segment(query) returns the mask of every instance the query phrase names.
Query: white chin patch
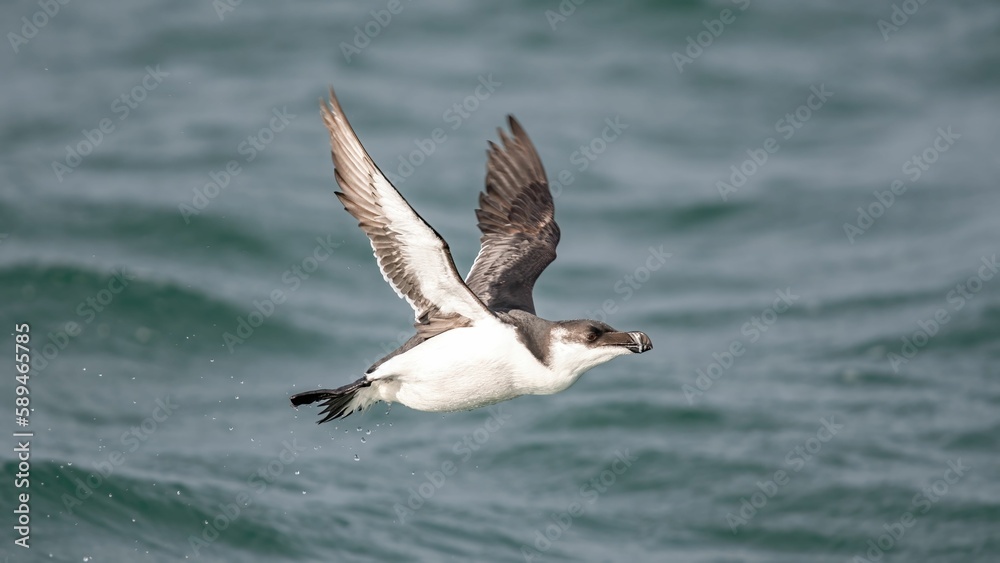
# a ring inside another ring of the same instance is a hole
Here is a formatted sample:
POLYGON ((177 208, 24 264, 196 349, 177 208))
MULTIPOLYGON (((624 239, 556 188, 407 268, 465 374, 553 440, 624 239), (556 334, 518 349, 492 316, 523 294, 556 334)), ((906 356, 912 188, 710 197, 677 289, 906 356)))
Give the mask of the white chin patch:
POLYGON ((607 346, 591 347, 583 344, 572 342, 559 341, 551 347, 551 368, 554 372, 562 374, 567 377, 575 378, 583 373, 616 357, 631 353, 627 348, 619 346, 607 346))

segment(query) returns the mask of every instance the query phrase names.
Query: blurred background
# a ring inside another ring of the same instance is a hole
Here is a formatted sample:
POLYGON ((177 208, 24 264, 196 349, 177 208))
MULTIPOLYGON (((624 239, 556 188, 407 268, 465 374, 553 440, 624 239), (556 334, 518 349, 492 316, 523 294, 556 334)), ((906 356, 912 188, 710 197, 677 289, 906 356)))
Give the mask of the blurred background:
MULTIPOLYGON (((14 324, 29 323, 31 339, 30 550, 17 547, 13 509, 4 508, 2 552, 9 561, 687 561, 695 562, 996 561, 1000 553, 1000 367, 1000 279, 997 275, 1000 7, 994 1, 751 1, 446 3, 397 1, 264 3, 234 0, 87 3, 44 1, 4 2, 0 128, 0 292, 6 338, 3 373, 14 374, 14 324), (494 408, 442 415, 385 406, 317 427, 317 408, 290 409, 289 394, 348 383, 410 333, 411 311, 380 278, 365 237, 337 202, 327 139, 317 109, 332 84, 367 149, 411 203, 450 242, 459 270, 466 273, 479 248, 473 210, 483 184, 486 144, 511 112, 525 125, 548 168, 563 236, 558 258, 534 288, 540 316, 552 319, 592 317, 652 336, 655 351, 598 367, 560 396, 521 398, 494 408)), ((1 450, 3 507, 19 505, 14 437, 1 450)), ((17 432, 13 376, 2 385, 4 427, 17 432)))

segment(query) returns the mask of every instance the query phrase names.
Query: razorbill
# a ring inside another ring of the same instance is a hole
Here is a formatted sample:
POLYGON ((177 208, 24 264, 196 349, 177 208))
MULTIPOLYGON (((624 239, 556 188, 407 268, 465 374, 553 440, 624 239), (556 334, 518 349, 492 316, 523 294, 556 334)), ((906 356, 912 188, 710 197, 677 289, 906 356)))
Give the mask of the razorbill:
POLYGON ((567 389, 585 372, 620 355, 643 353, 653 348, 650 338, 643 332, 622 332, 595 320, 549 321, 536 316, 531 289, 542 270, 555 259, 560 231, 554 219, 554 204, 541 160, 523 128, 513 116, 508 116, 510 135, 498 128, 502 146, 489 142, 485 191, 479 195, 478 226, 482 233, 481 248, 464 283, 458 272, 446 241, 417 214, 374 163, 351 126, 331 88, 329 102, 321 101, 321 114, 329 134, 336 179, 342 191, 335 194, 368 237, 384 279, 414 310, 416 335, 371 366, 360 379, 342 387, 305 392, 291 396, 292 406, 322 402, 321 423, 347 416, 380 401, 401 403, 419 411, 442 412, 474 409, 528 394, 553 394, 567 389))

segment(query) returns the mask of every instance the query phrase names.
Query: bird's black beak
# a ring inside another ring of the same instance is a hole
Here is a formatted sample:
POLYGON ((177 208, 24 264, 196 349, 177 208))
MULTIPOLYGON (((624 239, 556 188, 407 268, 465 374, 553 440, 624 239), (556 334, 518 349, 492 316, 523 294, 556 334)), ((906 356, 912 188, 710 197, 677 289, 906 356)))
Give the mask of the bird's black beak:
POLYGON ((626 348, 634 353, 642 353, 651 350, 653 347, 650 338, 643 332, 636 331, 634 332, 617 332, 607 333, 603 336, 608 345, 621 346, 626 348))
POLYGON ((643 353, 652 349, 653 347, 650 338, 643 332, 636 331, 628 333, 628 334, 635 343, 628 348, 635 353, 643 353))

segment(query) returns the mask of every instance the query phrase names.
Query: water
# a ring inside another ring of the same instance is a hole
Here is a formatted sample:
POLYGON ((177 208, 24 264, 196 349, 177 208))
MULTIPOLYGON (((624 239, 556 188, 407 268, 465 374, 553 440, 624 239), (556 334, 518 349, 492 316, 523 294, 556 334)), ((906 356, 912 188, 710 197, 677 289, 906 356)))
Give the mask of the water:
MULTIPOLYGON (((14 438, 2 450, 3 552, 9 561, 751 561, 995 561, 1000 553, 1000 486, 998 482, 1000 289, 988 264, 998 249, 997 146, 1000 8, 990 1, 926 2, 892 29, 892 4, 862 2, 717 2, 581 4, 562 21, 557 2, 463 6, 403 2, 385 25, 387 3, 243 3, 218 15, 219 2, 69 3, 47 19, 31 1, 3 6, 4 32, 22 33, 23 17, 47 20, 30 39, 4 48, 0 172, 0 293, 11 374, 14 324, 29 322, 36 361, 31 383, 30 551, 14 545, 14 438), (562 395, 521 398, 492 409, 439 415, 380 405, 364 415, 317 427, 315 408, 290 409, 289 394, 349 382, 409 332, 410 312, 381 280, 364 237, 334 199, 332 166, 316 103, 332 83, 366 146, 420 213, 448 239, 461 272, 479 251, 473 211, 483 179, 486 142, 510 112, 526 125, 553 181, 563 243, 534 291, 540 314, 553 319, 599 316, 617 328, 647 331, 656 350, 599 367, 562 395)), ((14 432, 14 382, 6 379, 2 418, 14 432)))

